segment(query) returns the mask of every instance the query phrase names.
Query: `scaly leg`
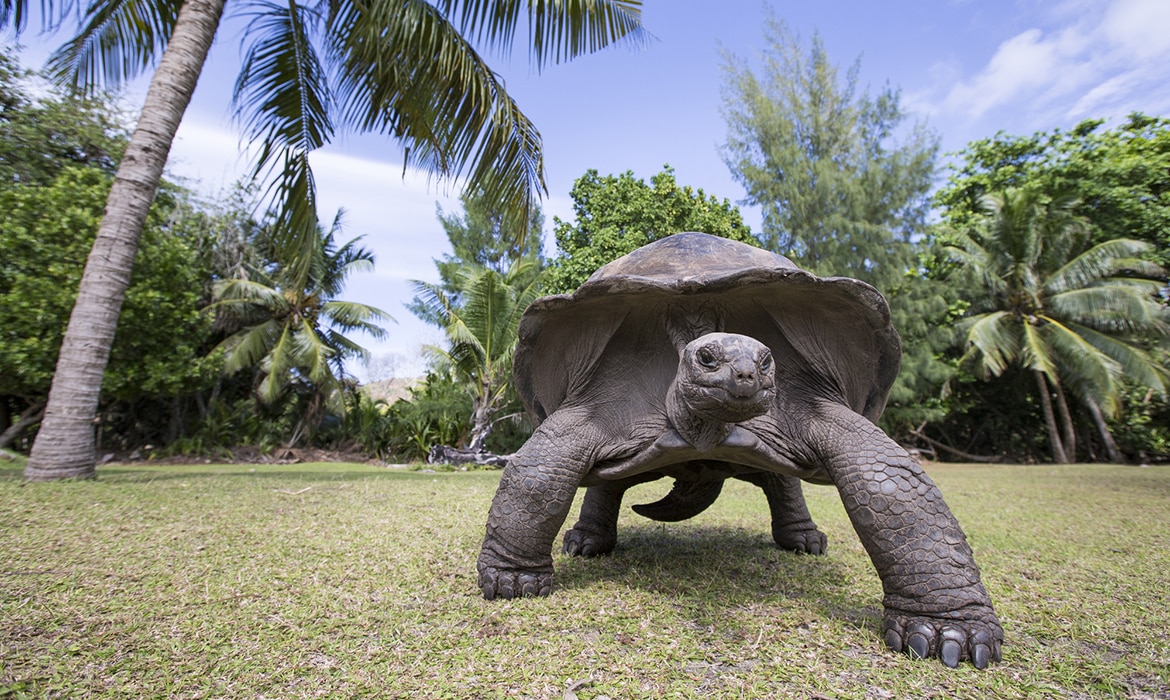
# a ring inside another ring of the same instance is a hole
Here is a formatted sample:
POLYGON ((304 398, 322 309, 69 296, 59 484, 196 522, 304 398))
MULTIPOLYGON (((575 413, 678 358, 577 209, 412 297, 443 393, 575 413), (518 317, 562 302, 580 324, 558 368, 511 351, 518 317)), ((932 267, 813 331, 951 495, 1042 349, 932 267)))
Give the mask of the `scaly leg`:
POLYGON ((827 536, 818 530, 811 517, 804 499, 801 482, 798 478, 769 472, 759 472, 741 475, 736 478, 758 485, 764 491, 770 510, 773 539, 780 548, 800 553, 819 555, 827 553, 827 536))
POLYGON ((885 641, 891 648, 920 658, 937 657, 952 668, 965 659, 982 669, 1001 656, 1002 631, 965 536, 936 486, 899 445, 866 419, 839 404, 821 403, 814 423, 809 425, 809 442, 825 464, 839 490, 849 516, 883 583, 885 641))
POLYGON ((590 467, 592 448, 584 438, 581 416, 566 412, 556 412, 540 425, 531 437, 506 465, 489 513, 485 537, 477 565, 479 585, 486 599, 550 595, 553 581, 552 544, 566 517, 581 479, 590 467))

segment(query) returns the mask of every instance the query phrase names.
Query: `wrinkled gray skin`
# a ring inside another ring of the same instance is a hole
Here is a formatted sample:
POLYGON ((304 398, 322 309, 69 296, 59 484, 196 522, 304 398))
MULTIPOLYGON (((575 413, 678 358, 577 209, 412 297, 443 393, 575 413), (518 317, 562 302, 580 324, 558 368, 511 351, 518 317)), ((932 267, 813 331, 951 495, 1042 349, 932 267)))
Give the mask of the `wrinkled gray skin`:
POLYGON ((799 480, 835 485, 884 586, 884 639, 891 648, 918 657, 936 657, 952 668, 966 659, 980 669, 1000 658, 1002 631, 964 535, 934 484, 898 445, 875 426, 900 365, 900 344, 883 298, 871 286, 848 278, 819 278, 795 267, 784 257, 706 234, 684 233, 661 239, 601 268, 576 293, 538 299, 525 314, 514 368, 518 390, 539 427, 506 466, 491 508, 478 564, 479 584, 486 598, 549 595, 553 579, 551 550, 578 487, 587 487, 579 521, 564 536, 565 553, 588 556, 613 551, 621 497, 630 486, 670 475, 677 483, 664 500, 634 510, 657 520, 682 520, 711 505, 726 478, 740 478, 762 487, 769 502, 774 540, 787 549, 820 555, 827 543, 808 515, 799 480))

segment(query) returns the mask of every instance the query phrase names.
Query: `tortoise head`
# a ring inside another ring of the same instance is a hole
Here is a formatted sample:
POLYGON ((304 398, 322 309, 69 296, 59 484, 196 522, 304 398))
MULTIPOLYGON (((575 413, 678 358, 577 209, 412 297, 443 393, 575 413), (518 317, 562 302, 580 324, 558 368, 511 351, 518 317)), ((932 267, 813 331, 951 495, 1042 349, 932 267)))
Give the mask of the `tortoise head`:
POLYGON ((732 425, 766 413, 774 397, 775 371, 771 350, 765 344, 745 335, 717 332, 703 335, 687 344, 682 350, 676 376, 667 397, 667 413, 672 424, 682 437, 699 449, 708 449, 718 443, 730 432, 732 425))

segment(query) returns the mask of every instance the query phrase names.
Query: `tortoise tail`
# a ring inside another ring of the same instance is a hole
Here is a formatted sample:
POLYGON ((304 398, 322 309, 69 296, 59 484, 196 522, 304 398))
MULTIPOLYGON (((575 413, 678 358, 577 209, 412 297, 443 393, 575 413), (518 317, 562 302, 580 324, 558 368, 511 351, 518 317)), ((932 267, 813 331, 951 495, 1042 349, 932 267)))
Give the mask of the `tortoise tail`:
POLYGON ((671 491, 664 498, 652 503, 635 505, 631 508, 640 515, 661 522, 676 522, 696 516, 705 510, 716 500, 722 489, 724 480, 692 480, 676 479, 671 491))

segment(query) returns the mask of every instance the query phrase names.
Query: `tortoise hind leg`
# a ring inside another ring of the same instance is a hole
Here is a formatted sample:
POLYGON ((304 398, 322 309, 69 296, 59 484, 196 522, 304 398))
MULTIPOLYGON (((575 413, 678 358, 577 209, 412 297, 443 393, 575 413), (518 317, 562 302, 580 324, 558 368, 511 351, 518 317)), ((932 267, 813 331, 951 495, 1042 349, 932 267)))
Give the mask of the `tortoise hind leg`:
POLYGON ((592 557, 610 553, 615 549, 617 541, 617 524, 622 500, 626 491, 633 486, 662 478, 658 474, 649 473, 619 481, 608 481, 588 487, 581 508, 579 518, 573 527, 565 532, 563 540, 563 552, 570 556, 592 557))
POLYGON ((587 488, 583 501, 579 518, 573 527, 565 532, 563 540, 563 552, 568 555, 590 557, 607 554, 613 551, 617 542, 617 523, 622 499, 627 488, 623 483, 608 482, 587 488))
POLYGON ((817 528, 811 517, 803 496, 801 481, 797 478, 769 472, 757 472, 736 476, 761 488, 766 496, 770 512, 773 539, 780 548, 799 553, 820 555, 827 553, 827 536, 817 528))

